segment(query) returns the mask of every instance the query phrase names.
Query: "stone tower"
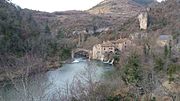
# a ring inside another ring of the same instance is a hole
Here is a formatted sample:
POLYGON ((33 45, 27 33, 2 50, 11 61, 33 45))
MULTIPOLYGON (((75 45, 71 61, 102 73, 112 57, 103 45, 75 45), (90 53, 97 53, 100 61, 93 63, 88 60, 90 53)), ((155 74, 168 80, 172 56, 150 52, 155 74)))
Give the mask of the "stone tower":
POLYGON ((148 26, 148 13, 147 12, 143 12, 141 13, 140 13, 138 17, 140 26, 140 29, 146 30, 148 26))

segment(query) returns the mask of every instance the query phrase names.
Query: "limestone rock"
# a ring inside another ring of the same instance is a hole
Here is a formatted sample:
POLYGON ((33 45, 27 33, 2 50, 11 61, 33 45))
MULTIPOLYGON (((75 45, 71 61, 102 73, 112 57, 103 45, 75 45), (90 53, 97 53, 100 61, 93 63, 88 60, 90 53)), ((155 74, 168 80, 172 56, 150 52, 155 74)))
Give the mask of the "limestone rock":
POLYGON ((147 12, 144 12, 140 13, 138 17, 140 25, 140 29, 142 29, 146 30, 148 26, 148 13, 147 12))

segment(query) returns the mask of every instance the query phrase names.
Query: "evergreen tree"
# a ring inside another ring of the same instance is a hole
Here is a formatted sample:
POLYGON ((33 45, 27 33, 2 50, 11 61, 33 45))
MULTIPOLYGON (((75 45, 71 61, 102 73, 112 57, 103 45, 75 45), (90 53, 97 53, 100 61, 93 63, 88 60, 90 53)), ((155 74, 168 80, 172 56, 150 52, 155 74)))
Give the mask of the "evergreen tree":
POLYGON ((170 64, 168 69, 167 70, 167 74, 169 79, 169 83, 172 83, 170 82, 174 80, 173 75, 176 71, 176 65, 174 64, 170 64))
POLYGON ((134 54, 128 58, 128 61, 126 65, 125 66, 124 72, 126 79, 128 83, 132 83, 137 84, 141 79, 141 66, 139 58, 139 56, 135 54, 134 54))
POLYGON ((47 34, 51 33, 50 30, 49 26, 47 24, 45 28, 45 33, 47 33, 47 34))
POLYGON ((169 53, 169 50, 167 45, 165 45, 164 48, 164 56, 166 59, 169 53))
POLYGON ((165 63, 162 58, 158 57, 160 58, 156 58, 155 61, 155 66, 154 67, 155 71, 159 72, 159 71, 163 70, 165 63))

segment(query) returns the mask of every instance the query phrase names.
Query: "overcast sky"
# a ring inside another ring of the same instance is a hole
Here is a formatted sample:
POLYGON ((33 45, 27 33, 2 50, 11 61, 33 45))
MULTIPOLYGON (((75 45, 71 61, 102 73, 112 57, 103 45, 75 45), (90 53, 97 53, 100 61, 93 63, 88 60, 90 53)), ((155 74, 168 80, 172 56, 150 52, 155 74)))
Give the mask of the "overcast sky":
MULTIPOLYGON (((104 0, 12 0, 12 2, 18 5, 23 8, 26 8, 36 10, 51 12, 55 11, 59 11, 74 10, 86 10, 94 6, 100 2, 104 0)), ((162 0, 157 0, 160 1, 162 0)))
POLYGON ((18 5, 23 8, 27 8, 35 10, 46 11, 50 12, 57 11, 73 10, 86 10, 94 6, 103 0, 12 0, 12 2, 18 5))
POLYGON ((166 0, 157 0, 159 2, 164 1, 166 0))

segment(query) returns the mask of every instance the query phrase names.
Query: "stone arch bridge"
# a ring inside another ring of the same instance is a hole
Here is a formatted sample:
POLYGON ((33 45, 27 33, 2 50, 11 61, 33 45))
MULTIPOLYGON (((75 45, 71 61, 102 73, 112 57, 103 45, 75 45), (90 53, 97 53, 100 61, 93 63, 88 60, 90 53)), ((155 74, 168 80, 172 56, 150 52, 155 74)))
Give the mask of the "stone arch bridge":
POLYGON ((75 58, 75 54, 79 54, 84 56, 90 59, 91 58, 91 54, 92 52, 93 51, 82 48, 75 48, 77 49, 73 49, 71 53, 71 58, 74 59, 75 58))

